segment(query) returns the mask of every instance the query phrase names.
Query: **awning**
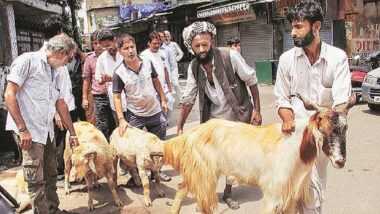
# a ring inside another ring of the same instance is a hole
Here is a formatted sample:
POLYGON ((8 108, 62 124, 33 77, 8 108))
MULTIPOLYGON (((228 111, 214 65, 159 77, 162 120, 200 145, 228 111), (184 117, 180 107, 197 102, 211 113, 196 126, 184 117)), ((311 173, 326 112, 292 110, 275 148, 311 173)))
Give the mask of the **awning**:
POLYGON ((258 0, 231 2, 233 3, 223 4, 231 1, 225 1, 220 1, 200 6, 198 9, 197 14, 197 18, 205 18, 215 16, 219 16, 231 13, 237 13, 242 12, 249 11, 250 7, 250 5, 254 4, 265 3, 273 2, 275 0, 258 0))
POLYGON ((244 11, 248 11, 250 6, 248 2, 244 1, 245 2, 237 2, 228 4, 221 6, 209 8, 203 10, 197 11, 197 18, 204 18, 213 16, 217 16, 229 13, 244 11))

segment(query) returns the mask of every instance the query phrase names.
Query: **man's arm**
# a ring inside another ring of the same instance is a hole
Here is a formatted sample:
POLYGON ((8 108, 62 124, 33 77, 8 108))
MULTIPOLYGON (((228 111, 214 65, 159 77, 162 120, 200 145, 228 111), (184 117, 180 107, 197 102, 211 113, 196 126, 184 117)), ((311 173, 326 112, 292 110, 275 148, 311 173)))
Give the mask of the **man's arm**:
POLYGON ((89 58, 86 58, 83 67, 83 72, 82 76, 83 80, 82 95, 82 105, 83 109, 88 110, 89 107, 88 94, 90 91, 92 75, 91 69, 89 58))
POLYGON ((161 84, 158 78, 156 77, 154 78, 152 78, 153 85, 157 93, 160 97, 162 110, 166 113, 168 112, 168 109, 167 100, 162 88, 161 84))
POLYGON ((351 79, 348 62, 347 56, 344 54, 345 55, 341 59, 337 65, 334 75, 334 81, 333 79, 332 89, 333 107, 337 107, 337 106, 348 102, 351 94, 352 89, 351 88, 351 79))
POLYGON ((293 110, 289 108, 281 107, 278 110, 278 114, 283 122, 282 127, 282 132, 287 133, 285 134, 290 134, 295 131, 295 127, 294 116, 293 110))
POLYGON ((179 45, 175 42, 173 42, 174 45, 176 49, 176 60, 177 62, 181 60, 184 54, 179 45))
POLYGON ((230 53, 231 63, 235 72, 237 73, 240 79, 244 81, 247 86, 249 87, 251 94, 253 98, 252 103, 253 103, 255 108, 251 115, 250 123, 254 125, 261 125, 262 121, 260 102, 259 92, 257 84, 257 80, 256 73, 255 69, 249 66, 239 52, 238 52, 234 50, 230 50, 230 53))
POLYGON ((169 73, 167 68, 165 65, 164 69, 165 81, 168 87, 169 92, 172 92, 172 85, 170 79, 169 73))
POLYGON ((185 90, 181 99, 181 109, 179 118, 177 122, 177 134, 181 134, 183 131, 183 127, 186 120, 188 116, 192 109, 193 105, 195 102, 198 90, 197 82, 192 71, 192 65, 191 62, 188 68, 187 75, 188 76, 185 90))
POLYGON ((21 113, 16 97, 16 95, 19 89, 18 85, 10 81, 8 81, 7 87, 5 93, 5 102, 8 111, 14 120, 19 131, 20 139, 20 147, 25 150, 28 150, 31 146, 32 141, 32 137, 27 128, 25 122, 22 117, 21 113))
POLYGON ((83 79, 82 97, 82 106, 84 110, 88 110, 89 107, 88 94, 90 90, 89 89, 91 85, 91 81, 90 78, 87 77, 83 79))
POLYGON ((183 127, 186 120, 192 109, 193 105, 193 104, 188 103, 186 104, 182 104, 181 106, 180 115, 177 122, 177 134, 182 134, 183 132, 183 127))
POLYGON ((126 130, 128 126, 128 124, 125 118, 124 119, 124 115, 122 103, 122 99, 121 94, 125 86, 124 83, 118 74, 115 72, 113 76, 112 85, 113 89, 113 100, 117 117, 117 119, 119 123, 119 135, 122 136, 126 130))
POLYGON ((254 109, 251 116, 251 120, 250 123, 254 125, 261 125, 262 123, 261 108, 260 103, 260 99, 259 92, 257 84, 255 84, 249 87, 253 98, 254 109))
POLYGON ((282 132, 286 134, 290 134, 295 131, 294 113, 292 109, 292 106, 290 102, 291 89, 291 85, 290 78, 287 72, 286 65, 285 67, 286 59, 280 58, 277 73, 275 86, 274 87, 274 93, 276 97, 276 103, 278 110, 278 114, 283 122, 282 125, 282 132))
POLYGON ((119 121, 119 125, 121 121, 121 120, 125 120, 123 112, 122 103, 121 93, 115 93, 114 91, 113 96, 113 100, 115 107, 115 109, 118 121, 119 121))
POLYGON ((61 98, 57 100, 56 105, 56 109, 64 125, 68 130, 70 134, 70 144, 72 147, 76 146, 80 145, 79 144, 76 134, 71 118, 68 108, 64 100, 64 99, 61 98))
POLYGON ((112 77, 106 74, 105 69, 106 69, 103 64, 102 61, 103 58, 98 57, 98 59, 96 63, 95 80, 100 84, 104 84, 104 83, 112 81, 112 77))

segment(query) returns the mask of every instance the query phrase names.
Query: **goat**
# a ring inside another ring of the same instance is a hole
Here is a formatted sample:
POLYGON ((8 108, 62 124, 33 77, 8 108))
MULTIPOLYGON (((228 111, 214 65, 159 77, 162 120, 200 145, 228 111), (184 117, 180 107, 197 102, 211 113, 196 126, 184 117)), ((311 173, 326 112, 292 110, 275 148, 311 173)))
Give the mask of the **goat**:
POLYGON ((174 167, 183 176, 183 181, 179 186, 170 213, 179 213, 182 199, 190 192, 196 199, 201 212, 208 214, 213 212, 217 205, 216 189, 218 178, 222 175, 232 176, 240 183, 260 187, 264 195, 263 200, 264 204, 262 213, 297 213, 297 202, 309 200, 309 186, 312 167, 316 160, 318 155, 325 154, 331 161, 334 167, 340 168, 344 166, 346 158, 346 144, 347 114, 349 109, 355 103, 352 99, 344 106, 343 111, 338 112, 332 109, 322 109, 302 99, 308 108, 318 110, 310 118, 295 120, 296 127, 295 132, 289 135, 281 133, 281 123, 258 127, 239 122, 234 122, 218 119, 213 119, 190 130, 181 135, 167 141, 163 146, 164 162, 174 167))
POLYGON ((113 198, 117 206, 122 206, 122 203, 116 191, 117 186, 117 182, 115 179, 117 173, 114 167, 114 163, 116 156, 116 151, 108 143, 104 135, 93 125, 87 122, 76 122, 73 124, 79 141, 79 146, 71 148, 69 144, 69 132, 66 136, 66 147, 64 152, 65 168, 65 188, 66 194, 70 194, 70 185, 69 181, 71 168, 74 169, 76 179, 81 179, 85 178, 88 190, 88 207, 90 211, 94 209, 92 191, 93 186, 97 181, 98 178, 106 177, 108 185, 112 193, 113 198))
MULTIPOLYGON (((160 187, 160 182, 159 169, 163 166, 162 155, 162 141, 158 137, 153 134, 144 131, 134 127, 128 127, 121 137, 119 134, 119 130, 118 128, 114 130, 110 138, 110 144, 114 147, 117 152, 117 158, 119 158, 121 162, 121 166, 125 165, 130 169, 134 169, 137 167, 139 175, 141 179, 143 187, 145 206, 151 206, 150 190, 149 179, 147 175, 147 171, 151 171, 156 183, 153 187, 161 198, 165 195, 164 191, 160 187)), ((117 167, 117 160, 114 166, 117 167)))

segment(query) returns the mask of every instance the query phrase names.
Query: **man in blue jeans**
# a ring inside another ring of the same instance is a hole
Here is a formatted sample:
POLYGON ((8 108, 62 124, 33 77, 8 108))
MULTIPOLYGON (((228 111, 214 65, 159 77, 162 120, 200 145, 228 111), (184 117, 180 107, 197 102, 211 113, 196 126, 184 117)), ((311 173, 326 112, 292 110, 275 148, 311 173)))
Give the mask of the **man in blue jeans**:
MULTIPOLYGON (((120 36, 118 43, 119 52, 124 58, 123 62, 115 69, 113 77, 113 95, 116 113, 119 123, 119 131, 121 136, 127 128, 128 124, 141 129, 145 127, 150 132, 162 139, 164 139, 166 135, 166 119, 163 112, 167 112, 167 101, 157 74, 151 61, 142 60, 138 57, 134 38, 127 34, 120 36), (125 92, 127 111, 125 115, 122 108, 121 93, 123 90, 125 92)), ((161 179, 168 182, 171 178, 166 175, 161 173, 161 179)))

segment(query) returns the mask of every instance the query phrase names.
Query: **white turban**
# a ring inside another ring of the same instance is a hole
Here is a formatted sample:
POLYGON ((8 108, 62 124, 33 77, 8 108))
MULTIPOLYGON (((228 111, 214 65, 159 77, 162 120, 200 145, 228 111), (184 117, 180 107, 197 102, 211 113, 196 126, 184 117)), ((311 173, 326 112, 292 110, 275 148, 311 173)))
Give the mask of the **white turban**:
POLYGON ((213 37, 216 36, 216 29, 214 25, 208 22, 204 21, 197 21, 188 26, 189 27, 184 28, 183 32, 183 36, 184 44, 187 48, 190 53, 193 54, 195 54, 194 53, 191 46, 192 41, 195 36, 201 33, 210 33, 213 37))

